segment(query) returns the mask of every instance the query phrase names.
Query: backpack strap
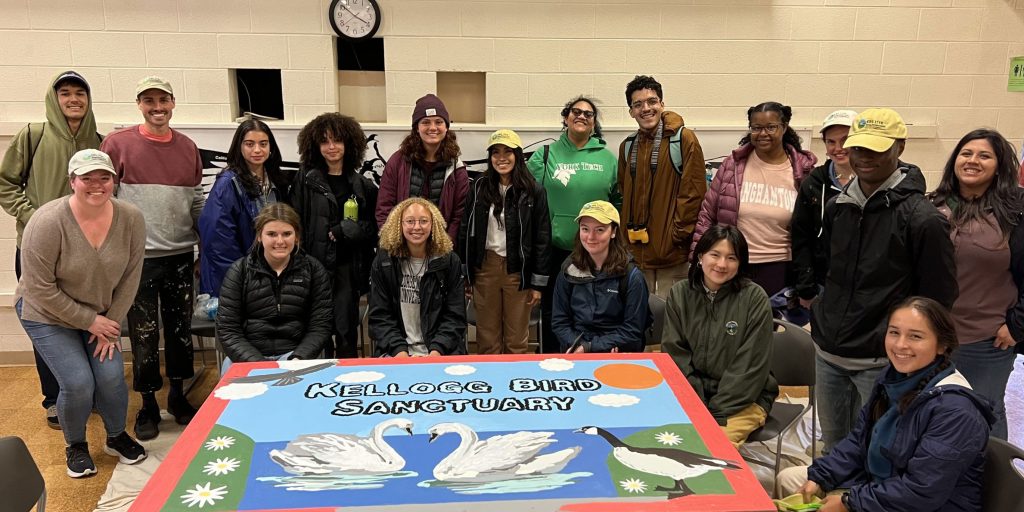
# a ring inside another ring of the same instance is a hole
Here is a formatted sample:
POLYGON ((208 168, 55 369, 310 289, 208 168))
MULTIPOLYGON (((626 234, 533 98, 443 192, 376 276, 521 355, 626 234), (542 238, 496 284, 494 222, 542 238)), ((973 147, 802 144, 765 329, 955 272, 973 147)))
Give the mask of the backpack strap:
POLYGON ((619 300, 625 307, 626 303, 626 298, 628 293, 629 279, 633 271, 638 266, 632 261, 627 263, 625 271, 619 280, 618 289, 619 300))
POLYGON ((543 160, 542 179, 541 183, 542 189, 546 183, 547 171, 547 167, 549 155, 550 144, 543 146, 543 160))
POLYGON ((45 131, 46 123, 29 123, 26 127, 28 134, 27 142, 31 150, 27 152, 28 156, 28 164, 22 171, 20 176, 21 180, 21 186, 22 190, 26 189, 34 158, 43 137, 45 131), (32 130, 33 124, 40 125, 41 126, 38 136, 33 136, 33 132, 32 130))
MULTIPOLYGON (((635 131, 626 137, 623 141, 623 146, 624 152, 623 154, 627 164, 630 162, 630 153, 636 137, 639 131, 635 131)), ((630 173, 631 177, 635 177, 635 170, 630 164, 630 173)))
POLYGON ((684 170, 685 164, 683 149, 683 139, 682 134, 685 128, 681 127, 669 139, 670 158, 674 169, 678 175, 682 175, 684 170))

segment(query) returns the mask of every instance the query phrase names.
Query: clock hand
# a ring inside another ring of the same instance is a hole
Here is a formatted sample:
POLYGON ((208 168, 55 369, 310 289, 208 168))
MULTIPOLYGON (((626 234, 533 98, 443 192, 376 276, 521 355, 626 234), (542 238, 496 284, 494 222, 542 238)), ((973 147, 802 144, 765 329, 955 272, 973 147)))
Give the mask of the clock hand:
POLYGON ((346 5, 342 4, 341 7, 353 15, 353 17, 357 19, 365 24, 369 25, 369 22, 361 18, 353 11, 346 5))

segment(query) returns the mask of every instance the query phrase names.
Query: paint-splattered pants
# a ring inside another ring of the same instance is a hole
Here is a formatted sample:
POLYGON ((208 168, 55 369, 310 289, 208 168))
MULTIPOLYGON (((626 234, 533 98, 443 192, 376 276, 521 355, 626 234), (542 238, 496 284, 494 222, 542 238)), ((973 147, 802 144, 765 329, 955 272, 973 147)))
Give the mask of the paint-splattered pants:
POLYGON ((190 252, 179 255, 145 258, 138 292, 133 305, 128 314, 128 321, 133 357, 133 388, 139 392, 154 392, 162 388, 159 351, 160 333, 159 326, 162 321, 164 336, 164 353, 167 377, 173 379, 186 379, 193 376, 194 353, 190 329, 193 298, 193 258, 190 252))

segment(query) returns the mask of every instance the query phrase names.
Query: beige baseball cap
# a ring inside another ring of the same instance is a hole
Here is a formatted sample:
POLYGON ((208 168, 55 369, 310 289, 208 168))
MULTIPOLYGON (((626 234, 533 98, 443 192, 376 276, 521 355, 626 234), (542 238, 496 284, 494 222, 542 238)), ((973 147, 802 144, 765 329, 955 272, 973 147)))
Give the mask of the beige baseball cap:
POLYGON ((116 175, 111 159, 106 153, 95 149, 85 149, 74 154, 70 160, 68 166, 68 172, 69 176, 82 176, 96 170, 104 170, 116 175))
POLYGON ((148 76, 139 81, 136 88, 136 95, 137 97, 147 90, 152 89, 160 90, 174 96, 173 90, 169 82, 164 78, 157 76, 148 76))

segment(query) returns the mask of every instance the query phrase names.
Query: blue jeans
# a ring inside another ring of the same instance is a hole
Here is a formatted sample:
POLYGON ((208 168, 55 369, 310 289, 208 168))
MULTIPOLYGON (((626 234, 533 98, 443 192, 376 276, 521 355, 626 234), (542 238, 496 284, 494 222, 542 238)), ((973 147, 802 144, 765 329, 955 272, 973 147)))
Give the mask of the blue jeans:
POLYGON ((832 365, 816 354, 815 363, 816 378, 815 389, 815 397, 817 412, 820 423, 823 442, 823 455, 828 453, 837 443, 847 436, 856 423, 861 409, 868 400, 874 385, 884 367, 856 371, 848 370, 832 365))
POLYGON ((125 380, 123 359, 120 351, 115 351, 112 357, 101 362, 92 355, 96 345, 87 343, 90 336, 90 332, 22 319, 22 299, 14 306, 24 329, 54 375, 61 389, 56 403, 59 421, 67 444, 86 442, 86 424, 94 404, 103 421, 108 437, 112 437, 124 432, 128 402, 128 392, 125 380))
POLYGON ((955 366, 966 378, 975 392, 992 402, 996 421, 992 428, 990 435, 1006 441, 1008 435, 1004 398, 1006 388, 1016 355, 1013 349, 1001 350, 993 346, 994 338, 984 340, 960 346, 953 356, 955 366))

